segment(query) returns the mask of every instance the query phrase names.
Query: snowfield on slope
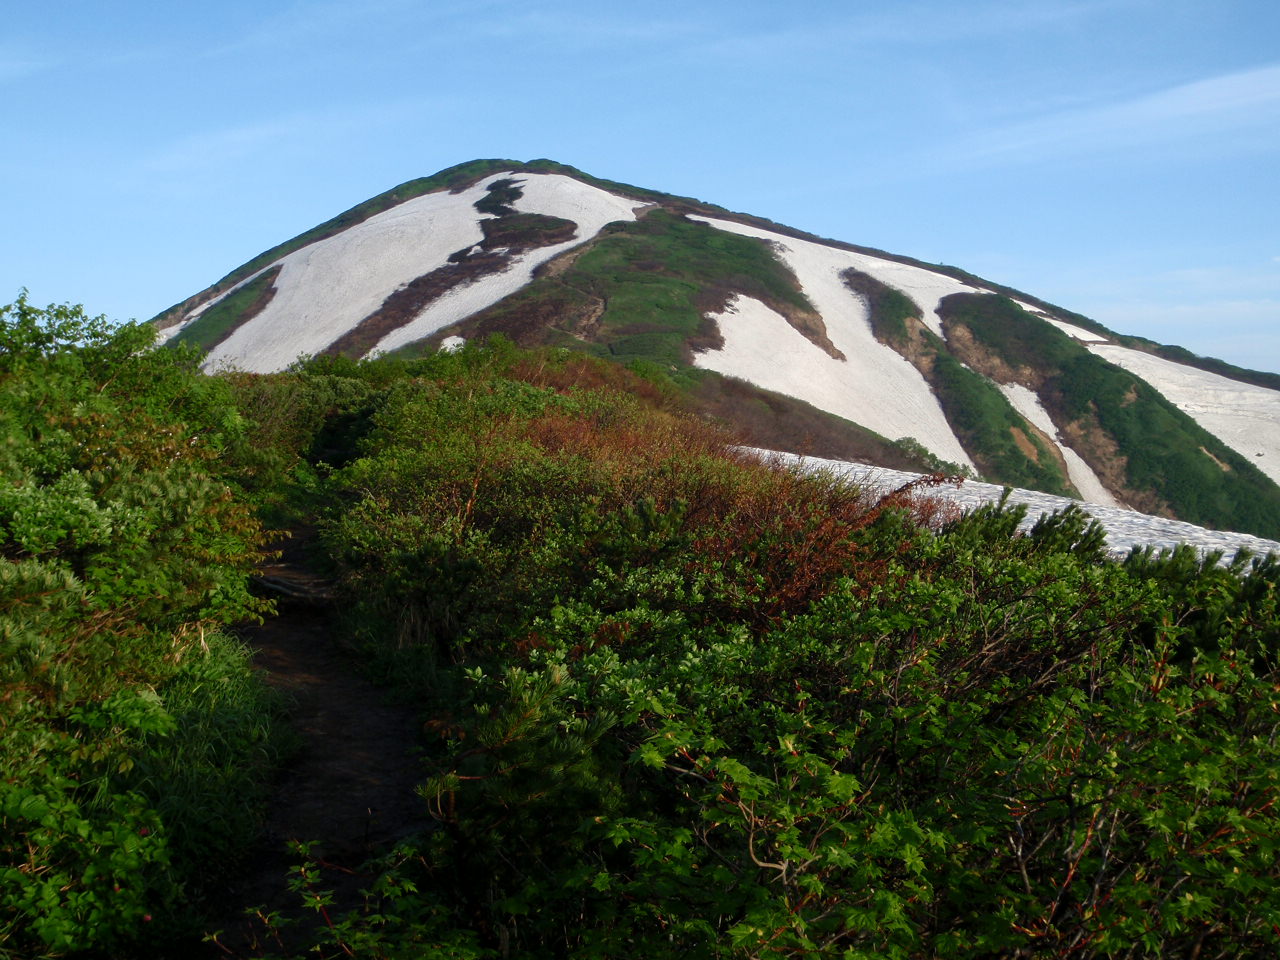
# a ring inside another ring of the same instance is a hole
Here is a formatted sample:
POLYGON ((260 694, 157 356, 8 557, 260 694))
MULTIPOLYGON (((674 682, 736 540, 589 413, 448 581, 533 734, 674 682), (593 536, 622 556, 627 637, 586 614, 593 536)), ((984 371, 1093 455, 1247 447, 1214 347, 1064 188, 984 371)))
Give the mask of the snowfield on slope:
MULTIPOLYGON (((1082 502, 1033 491, 1012 489, 1008 503, 1026 505, 1027 514, 1019 529, 1029 530, 1042 515, 1060 511, 1074 504, 1101 523, 1106 532, 1107 548, 1112 555, 1125 556, 1134 546, 1170 549, 1187 543, 1201 553, 1221 551, 1228 560, 1242 548, 1259 557, 1274 552, 1280 554, 1280 543, 1246 534, 1210 530, 1185 522, 1155 517, 1129 510, 1082 502)), ((920 475, 855 463, 800 456, 763 450, 753 450, 758 456, 783 466, 794 466, 807 471, 825 471, 881 494, 890 492, 918 479, 920 475)), ((959 487, 947 485, 927 488, 921 495, 944 499, 968 510, 1000 500, 1005 488, 966 479, 959 487)))
POLYGON ((595 237, 606 224, 618 221, 635 221, 637 210, 648 204, 619 196, 567 176, 556 174, 527 174, 505 173, 485 180, 482 186, 503 178, 514 178, 521 186, 523 193, 512 205, 518 212, 535 213, 571 220, 578 225, 573 239, 559 244, 533 249, 513 259, 505 270, 453 290, 429 305, 408 324, 388 334, 376 346, 370 355, 392 350, 428 336, 440 329, 481 310, 516 292, 531 281, 534 269, 554 257, 595 237))
POLYGON ((964 283, 951 277, 912 265, 790 237, 730 221, 692 215, 688 219, 704 222, 723 230, 770 241, 784 248, 795 246, 800 260, 812 255, 806 248, 839 254, 840 270, 852 267, 896 289, 910 297, 923 312, 922 320, 933 333, 945 340, 941 323, 936 311, 940 300, 945 296, 957 293, 985 293, 990 291, 964 283))
POLYGON ((228 365, 253 372, 270 372, 284 369, 301 355, 315 355, 380 307, 390 292, 445 264, 449 254, 484 239, 473 204, 486 194, 486 183, 480 183, 456 195, 443 190, 411 199, 331 237, 312 243, 281 258, 275 295, 263 311, 241 326, 207 355, 205 369, 228 365))
POLYGON ((1119 506, 1113 495, 1105 487, 1092 469, 1075 450, 1063 442, 1052 420, 1035 392, 1021 384, 996 384, 1017 412, 1049 437, 1062 453, 1067 466, 1068 478, 1084 500, 1109 506, 1119 506))
POLYGON ((695 365, 759 385, 800 399, 862 425, 892 440, 912 436, 942 460, 974 467, 950 427, 935 396, 919 371, 897 352, 877 341, 872 334, 864 301, 844 284, 839 273, 851 266, 864 269, 856 260, 872 259, 851 252, 781 235, 730 221, 693 217, 718 229, 772 242, 779 257, 796 275, 806 296, 823 318, 830 341, 847 359, 834 359, 795 330, 782 316, 757 300, 738 296, 722 314, 713 314, 724 340, 723 348, 695 354, 695 365))
POLYGON ((1096 354, 1146 381, 1198 424, 1255 465, 1273 482, 1280 483, 1280 391, 1245 383, 1103 340, 1095 333, 1061 321, 1050 321, 1096 354))
POLYGON ((579 226, 573 240, 519 255, 506 270, 454 290, 427 307, 409 324, 384 337, 375 350, 385 351, 421 338, 508 295, 530 280, 534 266, 593 237, 606 222, 635 218, 635 209, 645 204, 619 197, 562 175, 503 173, 489 176, 461 193, 435 192, 411 199, 339 233, 293 252, 276 261, 281 267, 274 297, 263 311, 240 327, 207 355, 206 370, 228 365, 253 372, 280 371, 302 355, 317 354, 378 309, 390 293, 446 264, 449 255, 483 240, 480 221, 487 218, 473 207, 494 181, 514 177, 523 182, 524 196, 514 204, 517 210, 542 213, 572 220, 579 226))

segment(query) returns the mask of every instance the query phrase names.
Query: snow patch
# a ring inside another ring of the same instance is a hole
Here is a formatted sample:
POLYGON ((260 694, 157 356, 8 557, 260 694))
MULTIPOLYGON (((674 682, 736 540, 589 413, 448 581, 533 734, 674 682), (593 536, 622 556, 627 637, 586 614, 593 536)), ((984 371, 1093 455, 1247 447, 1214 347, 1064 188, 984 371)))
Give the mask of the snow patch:
POLYGON ((940 300, 949 294, 990 292, 944 275, 919 267, 869 255, 805 241, 731 221, 691 215, 689 219, 705 222, 719 229, 776 243, 785 248, 794 248, 801 259, 813 255, 804 253, 805 247, 837 254, 843 270, 851 267, 869 275, 909 296, 922 309, 922 319, 926 326, 939 337, 945 339, 937 309, 940 300))
MULTIPOLYGON (((1185 522, 1150 516, 1133 511, 1091 503, 1086 503, 1033 491, 1012 489, 1008 503, 1026 505, 1027 515, 1019 529, 1029 530, 1042 515, 1058 512, 1074 504, 1098 521, 1105 529, 1108 550, 1115 556, 1125 556, 1134 546, 1168 550, 1185 543, 1202 553, 1219 550, 1229 559, 1243 548, 1258 556, 1280 552, 1280 543, 1246 534, 1210 530, 1185 522)), ((781 465, 794 465, 805 471, 826 471, 877 492, 889 492, 917 479, 919 475, 861 464, 808 457, 755 449, 757 455, 781 465)), ((1005 488, 967 479, 959 487, 945 486, 929 488, 923 495, 951 501, 968 510, 999 500, 1005 488)))
POLYGON ((466 339, 460 336, 455 335, 444 338, 439 345, 439 352, 452 353, 460 350, 466 345, 466 339))
POLYGON ((1256 466, 1274 482, 1280 483, 1280 391, 1248 384, 1136 350, 1112 344, 1088 343, 1090 351, 1145 380, 1197 423, 1256 466))
POLYGON ((837 264, 823 264, 801 253, 798 264, 789 259, 813 304, 823 313, 831 343, 849 359, 836 360, 797 331, 782 315, 756 299, 737 296, 723 313, 713 315, 724 341, 724 347, 694 355, 695 365, 803 400, 861 425, 891 439, 912 436, 941 459, 973 466, 949 427, 939 405, 920 373, 904 357, 873 339, 862 302, 839 281, 837 264))
POLYGON ((595 237, 606 224, 618 221, 635 221, 637 210, 646 204, 616 195, 569 177, 557 174, 521 174, 505 173, 486 180, 481 187, 498 179, 515 178, 521 186, 522 196, 513 203, 514 209, 572 220, 578 225, 575 236, 569 241, 528 251, 514 258, 505 270, 453 289, 426 307, 408 324, 386 335, 375 347, 376 351, 386 352, 423 338, 446 326, 481 310, 516 292, 531 281, 534 269, 554 257, 595 237))
POLYGON ((1041 315, 1046 321, 1086 346, 1096 344, 1110 344, 1109 340, 1096 332, 1050 317, 1041 315))
POLYGON ((411 199, 331 237, 312 243, 281 258, 275 296, 262 312, 240 327, 210 353, 204 366, 232 365, 253 372, 269 372, 283 369, 302 355, 315 355, 380 307, 390 291, 444 265, 450 252, 479 243, 483 237, 474 203, 486 193, 487 180, 455 195, 443 190, 411 199))
POLYGON ((1062 453, 1067 466, 1068 478, 1080 493, 1084 500, 1114 507, 1120 506, 1111 493, 1105 487, 1092 469, 1077 452, 1063 442, 1055 425, 1036 393, 1029 388, 1019 384, 996 384, 1016 411, 1052 439, 1062 453))

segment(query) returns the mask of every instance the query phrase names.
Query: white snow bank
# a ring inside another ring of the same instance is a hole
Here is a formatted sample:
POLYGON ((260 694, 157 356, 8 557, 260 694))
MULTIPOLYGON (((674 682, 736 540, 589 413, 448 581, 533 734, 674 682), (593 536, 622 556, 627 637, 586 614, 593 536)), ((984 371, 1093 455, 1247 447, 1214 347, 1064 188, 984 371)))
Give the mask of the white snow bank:
POLYGON ((724 349, 697 354, 695 364, 792 396, 858 423, 890 439, 912 436, 941 459, 973 467, 972 463, 951 430, 939 404, 922 375, 903 356, 874 339, 863 300, 843 283, 839 273, 850 265, 850 252, 725 221, 698 218, 719 229, 773 241, 778 255, 799 279, 803 292, 823 318, 830 341, 847 359, 835 360, 800 334, 782 317, 761 302, 739 297, 724 314, 715 317, 725 341, 724 349))
MULTIPOLYGON (((1009 503, 1027 505, 1027 514, 1021 528, 1027 531, 1043 514, 1057 512, 1074 503, 1102 524, 1106 532, 1108 550, 1114 555, 1124 556, 1133 546, 1167 549, 1186 543, 1202 553, 1221 549, 1228 558, 1243 548, 1258 556, 1273 552, 1280 553, 1280 543, 1246 534, 1206 530, 1193 524, 1146 515, 1133 511, 1073 500, 1033 491, 1014 489, 1009 496, 1009 503)), ((805 470, 825 470, 872 490, 888 492, 916 479, 918 475, 860 464, 758 450, 758 454, 779 464, 794 464, 805 470)), ((975 481, 966 481, 959 487, 945 486, 929 488, 924 495, 950 500, 968 510, 999 500, 1004 488, 975 481)))
MULTIPOLYGON (((227 364, 255 372, 279 371, 302 355, 318 353, 378 309, 388 295, 422 275, 444 266, 450 253, 482 242, 481 215, 472 206, 495 180, 513 177, 522 181, 524 195, 514 203, 515 209, 571 219, 579 226, 574 239, 530 252, 516 258, 506 271, 451 291, 423 311, 413 322, 383 338, 371 352, 384 352, 418 339, 494 303, 528 283, 535 266, 595 235, 609 221, 635 218, 635 209, 643 205, 560 175, 501 173, 490 176, 457 195, 442 190, 409 200, 329 238, 311 244, 281 258, 274 298, 262 312, 239 328, 207 356, 206 368, 227 364)), ((217 301, 212 300, 198 308, 186 322, 217 301)))
POLYGON ((457 335, 444 338, 439 345, 440 352, 452 353, 462 349, 466 343, 466 339, 457 335))
POLYGON ((1110 506, 1119 506, 1113 495, 1106 489, 1092 469, 1077 452, 1063 442, 1057 429, 1035 392, 1021 384, 997 384, 1017 412, 1042 431, 1052 440, 1062 453, 1066 462, 1069 479, 1079 492, 1084 500, 1110 506))
MULTIPOLYGON (((1108 339, 1093 331, 1042 314, 1038 314, 1046 321, 1078 341, 1085 345, 1111 343, 1108 339)), ((1027 305, 1019 304, 1025 309, 1027 305)))
POLYGON ((772 242, 777 255, 797 277, 805 295, 823 318, 830 341, 847 359, 835 360, 795 331, 782 317, 759 302, 741 297, 737 302, 739 314, 727 313, 715 318, 725 339, 725 349, 699 354, 694 363, 793 396, 865 426, 892 440, 911 435, 940 459, 974 467, 952 431, 935 396, 921 374, 905 358, 873 337, 864 300, 848 288, 839 277, 844 269, 874 258, 724 220, 696 217, 715 228, 772 242))
POLYGON ((329 238, 308 245, 283 257, 274 297, 263 311, 240 327, 208 355, 205 367, 230 364, 256 373, 281 370, 302 355, 318 353, 379 308, 389 294, 418 277, 445 264, 449 254, 484 239, 473 204, 486 193, 486 183, 480 183, 457 195, 442 191, 411 199, 329 238))
POLYGON ((941 299, 949 294, 960 293, 989 292, 944 275, 919 267, 873 256, 796 239, 734 222, 692 215, 690 219, 701 221, 726 231, 767 240, 800 250, 807 247, 839 254, 842 270, 851 267, 869 275, 909 296, 923 311, 922 321, 937 335, 943 337, 942 326, 936 310, 941 299))
POLYGON ((694 365, 745 380, 761 387, 792 396, 850 420, 891 439, 912 435, 941 459, 973 466, 946 422, 939 405, 918 371, 899 354, 873 340, 858 304, 846 290, 845 316, 839 320, 830 309, 823 309, 830 341, 850 359, 837 361, 802 335, 782 316, 755 298, 736 297, 725 312, 713 316, 725 341, 722 349, 695 354, 694 365))
POLYGON ((1112 344, 1088 343, 1087 347, 1094 353, 1143 379, 1209 432, 1254 464, 1274 482, 1280 483, 1280 391, 1244 383, 1140 351, 1112 344))
POLYGON ((1280 391, 1244 383, 1187 365, 1115 344, 1093 332, 1059 320, 1047 319, 1050 323, 1079 341, 1090 351, 1143 379, 1210 433, 1254 464, 1274 482, 1280 483, 1280 391))
POLYGON ((569 241, 528 251, 514 258, 506 269, 450 291, 429 305, 408 324, 388 334, 375 346, 375 352, 386 352, 423 338, 440 329, 483 309, 516 292, 531 280, 535 268, 556 256, 593 238, 609 222, 634 220, 638 209, 646 204, 613 194, 567 176, 555 174, 521 174, 507 173, 485 180, 482 187, 497 179, 510 178, 517 180, 523 192, 513 205, 517 211, 560 217, 577 223, 576 235, 569 241))

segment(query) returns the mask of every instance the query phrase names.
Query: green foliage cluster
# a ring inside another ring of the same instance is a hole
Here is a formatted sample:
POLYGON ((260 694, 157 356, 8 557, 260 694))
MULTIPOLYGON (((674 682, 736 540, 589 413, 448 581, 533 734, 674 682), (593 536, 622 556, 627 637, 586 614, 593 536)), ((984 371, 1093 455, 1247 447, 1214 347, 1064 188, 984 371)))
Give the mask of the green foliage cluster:
POLYGON ((1044 381, 1039 393, 1057 424, 1094 420, 1125 454, 1128 485, 1136 490, 1152 492, 1181 518, 1205 526, 1246 531, 1270 538, 1280 537, 1280 490, 1258 468, 1210 434, 1141 379, 1096 356, 1057 329, 1027 314, 1006 298, 994 295, 958 294, 945 297, 938 308, 944 324, 961 324, 971 331, 976 340, 1015 367, 1031 367, 1044 381))
MULTIPOLYGON (((1186 551, 1107 561, 1099 529, 1071 510, 1016 536, 1018 512, 997 507, 949 520, 917 489, 874 502, 825 478, 776 472, 726 454, 714 433, 623 392, 617 369, 565 351, 520 352, 501 344, 397 365, 359 364, 324 374, 351 379, 365 401, 346 457, 326 473, 323 535, 345 587, 353 625, 373 659, 416 689, 439 737, 422 795, 441 825, 394 853, 366 911, 331 918, 316 949, 323 956, 615 957, 1243 956, 1275 953, 1280 912, 1276 798, 1280 563, 1219 567, 1186 551)), ((297 886, 324 903, 305 864, 297 886)))
MULTIPOLYGON (((478 317, 480 326, 507 327, 509 319, 528 312, 574 317, 597 307, 587 347, 621 362, 650 361, 669 369, 688 364, 691 343, 709 345, 717 338, 703 314, 722 307, 735 293, 753 297, 786 311, 813 311, 793 274, 758 240, 734 235, 662 210, 654 210, 635 222, 612 224, 562 272, 541 278, 478 317)), ((573 331, 566 331, 565 342, 583 346, 573 331)))
POLYGON ((193 351, 151 351, 153 329, 135 324, 116 328, 71 306, 35 308, 24 297, 0 310, 0 955, 18 957, 113 949, 171 935, 187 909, 255 823, 254 799, 269 752, 269 701, 248 670, 245 652, 217 627, 266 611, 247 591, 246 574, 259 556, 261 529, 248 507, 237 499, 217 464, 243 429, 224 384, 198 375, 193 351))
POLYGON ((880 341, 901 350, 909 344, 907 320, 921 318, 920 308, 907 295, 864 272, 850 268, 841 272, 841 278, 847 287, 862 297, 867 304, 869 321, 874 335, 880 341))
POLYGON ((1101 530, 1074 509, 1016 534, 1020 513, 997 506, 958 518, 917 486, 875 499, 826 477, 784 473, 726 451, 723 435, 672 410, 669 396, 617 365, 564 349, 519 350, 505 341, 411 360, 319 358, 279 375, 200 377, 191 350, 152 351, 141 327, 111 328, 70 308, 34 309, 21 299, 0 316, 0 946, 11 957, 137 953, 158 943, 213 862, 231 859, 271 754, 268 709, 240 651, 216 626, 265 611, 244 586, 263 539, 248 502, 279 522, 317 522, 355 639, 369 662, 419 700, 434 739, 420 793, 438 825, 386 854, 363 909, 338 911, 319 864, 304 859, 291 884, 322 915, 313 955, 387 957, 609 957, 1264 956, 1280 947, 1278 562, 1136 552, 1123 563, 1106 559, 1101 530))
POLYGON ((914 341, 908 327, 908 320, 920 321, 921 309, 908 296, 867 274, 851 268, 840 273, 844 284, 864 299, 875 338, 909 356, 921 356, 918 365, 932 387, 950 427, 984 475, 995 481, 1063 496, 1076 496, 1076 492, 1051 452, 993 383, 954 358, 940 339, 921 326, 914 341), (1015 434, 1036 451, 1032 457, 1015 439, 1015 434))
POLYGON ((922 466, 924 472, 941 473, 950 477, 963 477, 969 479, 977 479, 972 469, 966 465, 943 460, 934 454, 915 438, 907 436, 899 438, 893 442, 893 446, 922 466))
POLYGON ((191 345, 203 353, 207 353, 224 340, 240 325, 262 310, 274 294, 274 284, 281 270, 278 266, 267 270, 208 308, 167 342, 172 345, 191 345))
POLYGON ((474 206, 477 211, 499 217, 514 215, 516 211, 511 205, 523 194, 518 182, 510 178, 505 178, 493 182, 489 186, 485 196, 476 202, 474 206))
POLYGON ((997 478, 999 482, 1042 491, 1061 496, 1075 496, 1076 492, 1048 448, 1032 431, 995 384, 956 359, 930 334, 935 344, 930 380, 948 422, 959 439, 986 476, 997 478), (1037 455, 1034 459, 1022 450, 1014 439, 1015 431, 1034 447, 1037 455))

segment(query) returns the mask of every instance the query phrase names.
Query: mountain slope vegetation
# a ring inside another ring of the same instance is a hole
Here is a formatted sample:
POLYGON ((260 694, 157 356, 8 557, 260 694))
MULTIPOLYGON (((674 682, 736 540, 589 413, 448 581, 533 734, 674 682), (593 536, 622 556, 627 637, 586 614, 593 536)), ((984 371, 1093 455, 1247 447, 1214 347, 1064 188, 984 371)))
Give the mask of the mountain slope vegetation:
POLYGON ((1280 909, 1275 855, 1280 564, 1273 559, 1219 566, 1188 551, 1107 560, 1100 531, 1072 510, 1017 536, 1017 513, 995 507, 961 518, 928 497, 928 483, 876 498, 826 478, 775 470, 729 451, 725 435, 683 412, 678 395, 605 360, 562 348, 521 349, 504 340, 414 359, 321 357, 280 374, 199 376, 188 353, 142 350, 137 327, 116 332, 21 303, 3 313, 0 365, 7 458, 0 524, 2 662, 0 944, 11 957, 166 954, 190 932, 182 917, 203 862, 236 862, 224 807, 264 789, 264 739, 231 721, 261 694, 214 697, 196 724, 189 691, 227 690, 236 652, 211 632, 215 623, 269 613, 245 588, 261 539, 259 522, 316 527, 360 663, 418 706, 425 721, 420 801, 434 823, 367 867, 368 899, 339 902, 324 863, 304 862, 294 876, 303 907, 318 916, 310 955, 388 957, 885 957, 1266 955, 1275 952, 1280 909), (192 737, 221 728, 219 767, 245 779, 216 786, 192 737), (164 805, 176 771, 192 777, 191 806, 164 805))
POLYGON ((1217 528, 1280 537, 1280 429, 1253 430, 1257 418, 1280 417, 1280 393, 1251 396, 1247 409, 1218 384, 1172 402, 1160 396, 1162 368, 1142 369, 1141 380, 1071 337, 1149 353, 1274 391, 1280 381, 1113 332, 1081 316, 957 269, 812 235, 696 200, 602 180, 553 161, 478 160, 400 185, 255 258, 205 291, 155 318, 154 324, 209 352, 209 362, 266 371, 284 367, 299 350, 357 358, 388 350, 419 357, 448 342, 500 333, 523 346, 567 346, 623 364, 690 398, 703 397, 732 428, 795 453, 863 452, 872 463, 893 467, 916 451, 998 482, 1158 512, 1217 528), (750 305, 754 331, 777 344, 743 347, 740 305, 750 305), (777 316, 805 339, 781 348, 790 331, 770 325, 777 316), (744 382, 727 389, 708 374, 711 369, 744 382), (1136 407, 1107 385, 1137 389, 1136 407), (740 411, 722 401, 728 391, 745 399, 740 411), (821 424, 805 402, 839 419, 821 424), (832 268, 843 282, 832 290, 832 268))

